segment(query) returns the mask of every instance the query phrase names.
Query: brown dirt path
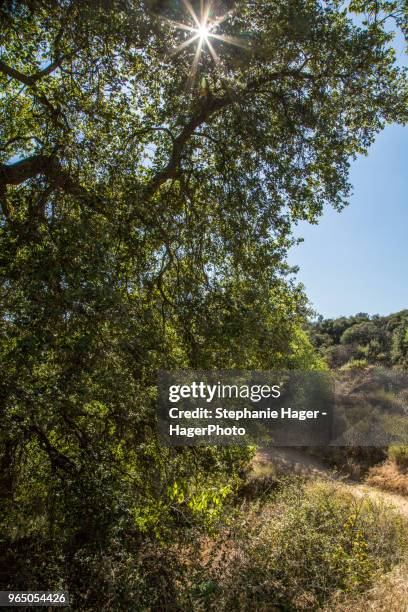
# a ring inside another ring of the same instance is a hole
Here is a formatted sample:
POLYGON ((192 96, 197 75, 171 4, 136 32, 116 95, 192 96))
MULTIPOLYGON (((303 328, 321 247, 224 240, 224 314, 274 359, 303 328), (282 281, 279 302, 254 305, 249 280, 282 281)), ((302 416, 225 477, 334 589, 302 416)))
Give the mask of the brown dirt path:
POLYGON ((398 512, 408 520, 408 498, 403 496, 378 489, 378 488, 354 481, 348 481, 335 474, 324 462, 301 451, 294 448, 271 447, 258 450, 253 463, 254 469, 254 476, 265 476, 270 475, 295 473, 307 476, 313 476, 320 479, 341 480, 346 488, 358 498, 368 497, 378 502, 382 502, 394 507, 398 512))

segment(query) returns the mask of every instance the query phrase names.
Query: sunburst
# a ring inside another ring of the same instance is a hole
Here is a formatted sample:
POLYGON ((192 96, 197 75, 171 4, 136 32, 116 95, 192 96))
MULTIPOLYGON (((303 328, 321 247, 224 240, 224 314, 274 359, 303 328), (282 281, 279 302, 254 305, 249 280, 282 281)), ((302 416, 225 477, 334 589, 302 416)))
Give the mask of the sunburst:
POLYGON ((204 50, 207 49, 215 63, 219 65, 221 61, 212 43, 213 39, 228 44, 234 45, 238 47, 247 48, 247 46, 241 39, 219 33, 218 29, 226 20, 232 16, 233 11, 229 11, 222 15, 214 18, 210 17, 212 10, 212 3, 201 0, 200 5, 200 14, 198 15, 191 4, 190 0, 182 0, 183 3, 193 22, 193 25, 170 20, 171 25, 177 29, 189 32, 191 36, 180 44, 172 51, 172 55, 177 55, 195 43, 196 47, 190 74, 190 81, 194 81, 200 59, 204 50))

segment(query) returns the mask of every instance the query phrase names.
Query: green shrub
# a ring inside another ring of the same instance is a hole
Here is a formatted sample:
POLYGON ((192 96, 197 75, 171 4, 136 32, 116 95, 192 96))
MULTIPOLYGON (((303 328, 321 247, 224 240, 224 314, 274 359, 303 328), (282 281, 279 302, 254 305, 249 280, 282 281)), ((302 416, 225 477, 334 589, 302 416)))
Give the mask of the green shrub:
POLYGON ((368 365, 368 361, 365 359, 352 359, 339 369, 341 369, 341 370, 362 369, 366 368, 368 365))

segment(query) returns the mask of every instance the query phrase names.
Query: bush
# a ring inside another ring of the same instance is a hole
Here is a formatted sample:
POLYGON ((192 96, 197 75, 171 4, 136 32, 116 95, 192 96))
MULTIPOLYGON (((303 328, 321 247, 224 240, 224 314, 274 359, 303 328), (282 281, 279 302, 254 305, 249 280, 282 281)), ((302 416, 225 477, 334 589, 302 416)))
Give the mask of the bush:
POLYGON ((408 496, 408 474, 405 470, 401 471, 398 465, 393 461, 386 461, 383 465, 372 467, 369 471, 366 480, 368 484, 390 492, 405 496, 408 496))
POLYGON ((329 466, 344 475, 358 480, 364 477, 367 473, 369 469, 387 459, 387 452, 386 448, 366 446, 346 446, 344 447, 309 447, 308 453, 322 460, 329 466))
POLYGON ((378 328, 376 324, 370 321, 365 321, 360 323, 357 323, 346 329, 341 336, 340 341, 343 344, 368 344, 371 340, 376 339, 379 333, 378 328))
POLYGON ((400 467, 404 469, 408 469, 408 446, 403 446, 393 445, 388 448, 388 454, 389 458, 393 461, 400 467))
POLYGON ((327 363, 330 368, 336 368, 340 367, 345 364, 348 360, 352 358, 353 354, 353 347, 346 345, 334 345, 322 350, 323 356, 327 363))
POLYGON ((365 369, 368 365, 368 361, 365 359, 351 359, 351 360, 340 368, 343 370, 348 370, 365 369))
POLYGON ((375 577, 388 570, 402 558, 406 543, 406 529, 401 519, 391 511, 367 499, 357 500, 338 485, 318 483, 306 485, 302 496, 298 482, 282 490, 274 503, 269 503, 258 509, 242 513, 238 526, 229 542, 223 544, 223 555, 212 565, 209 579, 216 584, 217 610, 253 610, 264 611, 273 609, 314 610, 322 606, 335 592, 356 593, 370 587, 375 577))

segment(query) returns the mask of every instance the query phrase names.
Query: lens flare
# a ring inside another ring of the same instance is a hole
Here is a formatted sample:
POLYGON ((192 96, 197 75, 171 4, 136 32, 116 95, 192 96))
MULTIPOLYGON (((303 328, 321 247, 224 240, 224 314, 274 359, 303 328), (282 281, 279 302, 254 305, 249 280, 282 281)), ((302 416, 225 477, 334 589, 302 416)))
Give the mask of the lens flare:
POLYGON ((197 32, 200 38, 206 40, 210 34, 210 29, 206 23, 203 23, 202 25, 201 23, 197 29, 197 32))
POLYGON ((217 53, 213 44, 217 41, 226 44, 247 48, 246 44, 239 38, 224 35, 218 31, 232 14, 232 10, 218 17, 211 16, 212 8, 211 2, 205 4, 203 0, 200 3, 200 13, 198 16, 189 0, 182 0, 186 10, 190 17, 190 24, 168 20, 172 26, 179 30, 191 33, 190 37, 178 45, 171 53, 171 55, 177 55, 194 43, 196 43, 196 48, 189 81, 191 83, 195 77, 201 56, 204 50, 208 51, 216 65, 221 65, 221 60, 217 53))

